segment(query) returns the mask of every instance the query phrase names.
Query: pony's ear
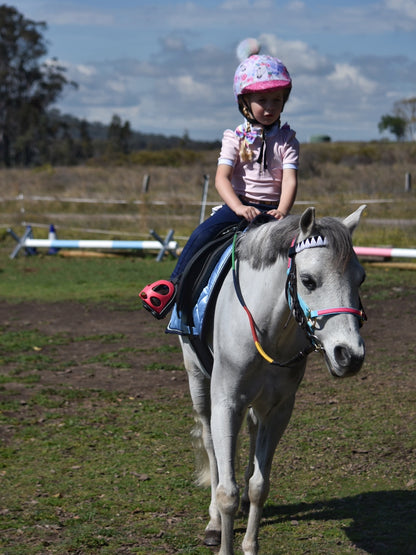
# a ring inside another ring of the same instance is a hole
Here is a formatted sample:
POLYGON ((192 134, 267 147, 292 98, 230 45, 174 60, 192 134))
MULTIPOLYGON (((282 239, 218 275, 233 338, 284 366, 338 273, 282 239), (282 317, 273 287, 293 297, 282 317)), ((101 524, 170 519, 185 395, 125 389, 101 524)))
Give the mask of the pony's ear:
POLYGON ((348 228, 351 234, 352 235, 355 229, 358 225, 363 211, 365 210, 367 206, 365 205, 361 205, 358 209, 343 220, 343 224, 348 228))
POLYGON ((304 212, 301 217, 300 222, 300 229, 303 237, 307 237, 312 234, 315 223, 315 207, 308 207, 304 212))

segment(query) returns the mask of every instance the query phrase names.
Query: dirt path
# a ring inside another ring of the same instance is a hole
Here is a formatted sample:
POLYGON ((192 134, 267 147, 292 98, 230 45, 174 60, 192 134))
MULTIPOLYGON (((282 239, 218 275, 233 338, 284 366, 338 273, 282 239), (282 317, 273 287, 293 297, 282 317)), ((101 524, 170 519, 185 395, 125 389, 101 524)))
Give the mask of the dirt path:
MULTIPOLYGON (((34 369, 40 378, 33 388, 60 384, 69 387, 94 388, 128 392, 134 396, 145 398, 158 396, 161 389, 168 388, 172 395, 187 395, 187 383, 177 337, 163 333, 167 321, 157 321, 143 310, 127 311, 118 306, 110 307, 103 305, 86 305, 72 302, 50 303, 25 302, 15 305, 0 301, 0 320, 3 330, 17 332, 36 330, 43 335, 51 336, 51 345, 46 344, 39 350, 33 345, 34 352, 50 356, 53 362, 48 369, 34 369), (101 362, 113 353, 120 353, 120 365, 101 362), (63 338, 61 346, 53 339, 59 336, 63 338)), ((368 320, 361 331, 366 342, 367 359, 374 367, 387 356, 393 360, 402 361, 415 349, 414 315, 416 310, 416 297, 413 292, 406 296, 396 295, 392 290, 392 299, 368 302, 363 298, 368 320)), ((33 390, 10 382, 6 387, 23 396, 33 394, 33 390)))

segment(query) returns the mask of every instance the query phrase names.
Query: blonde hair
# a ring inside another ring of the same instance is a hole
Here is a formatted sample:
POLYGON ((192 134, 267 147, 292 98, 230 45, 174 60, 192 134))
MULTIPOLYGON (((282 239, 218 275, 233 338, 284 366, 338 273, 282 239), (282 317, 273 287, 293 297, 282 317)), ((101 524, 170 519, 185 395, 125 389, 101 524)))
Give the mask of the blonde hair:
MULTIPOLYGON (((244 162, 247 162, 252 161, 253 157, 253 153, 245 137, 243 137, 240 141, 239 155, 241 160, 244 162)), ((247 121, 246 126, 247 132, 251 132, 251 126, 249 122, 247 121)))

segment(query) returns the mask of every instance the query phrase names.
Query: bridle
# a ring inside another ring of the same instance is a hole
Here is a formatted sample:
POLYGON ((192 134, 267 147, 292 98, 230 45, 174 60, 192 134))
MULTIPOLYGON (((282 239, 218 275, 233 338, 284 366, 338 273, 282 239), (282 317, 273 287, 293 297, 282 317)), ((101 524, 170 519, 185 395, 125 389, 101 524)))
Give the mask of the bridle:
POLYGON ((297 322, 304 330, 311 343, 317 347, 317 350, 322 350, 322 347, 314 332, 319 318, 348 313, 360 319, 360 327, 367 318, 360 299, 360 309, 349 307, 336 307, 317 310, 311 310, 307 304, 300 295, 297 290, 296 268, 295 257, 298 253, 306 249, 313 248, 322 248, 327 246, 327 238, 317 235, 296 243, 296 239, 293 241, 288 253, 288 265, 286 287, 286 295, 289 306, 297 322))
POLYGON ((321 235, 313 236, 299 242, 294 239, 288 253, 288 264, 286 286, 286 296, 291 313, 298 324, 304 331, 309 341, 309 345, 289 360, 283 363, 277 361, 266 354, 259 342, 253 317, 244 300, 241 290, 238 277, 235 248, 237 239, 237 233, 233 237, 232 252, 232 272, 235 291, 239 301, 248 316, 254 343, 261 356, 271 364, 279 366, 289 366, 299 361, 312 352, 316 351, 323 352, 324 348, 315 334, 315 330, 318 319, 348 313, 360 319, 360 327, 367 318, 360 300, 360 308, 344 307, 327 308, 319 310, 311 310, 299 294, 297 290, 296 265, 295 260, 296 254, 310 248, 323 248, 328 246, 327 239, 321 235))

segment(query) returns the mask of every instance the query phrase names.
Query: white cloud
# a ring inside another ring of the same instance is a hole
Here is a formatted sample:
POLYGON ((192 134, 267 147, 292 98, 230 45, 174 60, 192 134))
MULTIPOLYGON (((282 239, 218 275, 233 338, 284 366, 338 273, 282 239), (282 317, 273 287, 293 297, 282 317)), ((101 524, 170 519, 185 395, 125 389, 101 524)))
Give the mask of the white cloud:
POLYGON ((387 9, 391 10, 396 12, 405 18, 410 18, 416 21, 416 2, 413 0, 385 0, 385 5, 387 9))
POLYGON ((177 91, 179 95, 183 95, 187 99, 195 99, 195 101, 203 101, 207 94, 207 89, 203 83, 199 83, 190 75, 184 75, 175 77, 177 76, 170 77, 166 80, 166 84, 169 91, 177 91))
POLYGON ((300 73, 327 73, 332 69, 332 64, 326 56, 320 54, 306 43, 299 40, 294 40, 286 41, 281 39, 276 36, 269 34, 264 34, 260 36, 260 43, 264 46, 263 51, 268 53, 281 59, 285 64, 291 74, 300 73))
POLYGON ((97 70, 93 66, 89 66, 84 64, 79 64, 74 67, 74 72, 76 72, 80 75, 87 77, 93 77, 97 74, 97 70))
POLYGON ((360 91, 366 95, 374 93, 377 88, 377 84, 369 79, 360 74, 359 70, 357 68, 345 63, 339 63, 335 65, 335 70, 327 79, 330 84, 337 89, 340 89, 344 91, 352 90, 355 92, 360 91))
POLYGON ((294 0, 288 4, 288 10, 293 12, 296 13, 302 12, 305 8, 305 2, 298 0, 294 0))

